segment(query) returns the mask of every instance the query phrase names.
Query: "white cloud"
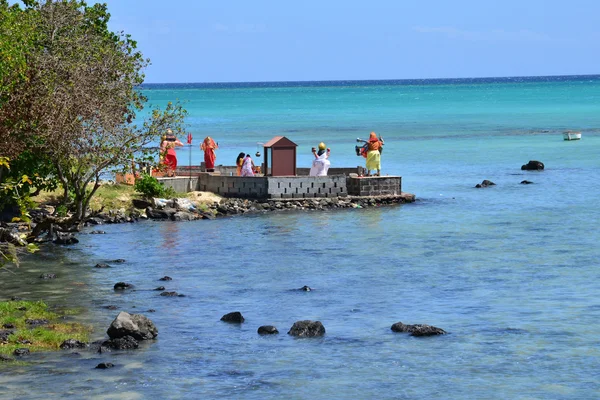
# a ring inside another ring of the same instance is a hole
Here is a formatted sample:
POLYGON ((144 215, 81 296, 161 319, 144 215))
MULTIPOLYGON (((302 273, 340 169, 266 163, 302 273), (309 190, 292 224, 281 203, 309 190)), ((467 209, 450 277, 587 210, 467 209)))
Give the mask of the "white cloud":
POLYGON ((548 35, 527 30, 509 31, 501 29, 497 29, 486 31, 474 31, 464 30, 449 26, 437 27, 417 26, 412 29, 418 33, 431 34, 439 34, 454 39, 459 39, 475 41, 521 41, 535 42, 551 40, 548 35))

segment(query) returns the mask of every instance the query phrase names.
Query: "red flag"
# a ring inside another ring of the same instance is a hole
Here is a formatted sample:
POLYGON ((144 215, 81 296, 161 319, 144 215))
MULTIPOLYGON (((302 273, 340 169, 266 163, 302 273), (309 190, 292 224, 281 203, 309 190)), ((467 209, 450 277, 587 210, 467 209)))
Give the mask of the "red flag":
POLYGON ((188 133, 187 138, 187 144, 191 144, 190 145, 192 144, 192 134, 190 133, 188 133))

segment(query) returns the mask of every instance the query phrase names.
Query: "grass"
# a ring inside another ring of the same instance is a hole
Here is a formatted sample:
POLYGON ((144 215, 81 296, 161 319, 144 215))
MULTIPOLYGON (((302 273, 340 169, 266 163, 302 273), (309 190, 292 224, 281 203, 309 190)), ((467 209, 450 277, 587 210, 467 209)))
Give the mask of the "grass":
POLYGON ((74 339, 84 342, 88 342, 91 328, 82 324, 61 322, 61 316, 76 313, 78 310, 68 310, 59 314, 48 310, 48 306, 42 301, 33 302, 29 301, 7 301, 0 303, 0 330, 6 324, 14 324, 14 333, 8 337, 8 343, 0 343, 0 354, 11 356, 15 349, 22 348, 27 348, 32 352, 58 350, 63 340, 74 339), (26 323, 27 319, 47 319, 50 324, 32 327, 26 323), (32 343, 22 343, 28 341, 32 343))

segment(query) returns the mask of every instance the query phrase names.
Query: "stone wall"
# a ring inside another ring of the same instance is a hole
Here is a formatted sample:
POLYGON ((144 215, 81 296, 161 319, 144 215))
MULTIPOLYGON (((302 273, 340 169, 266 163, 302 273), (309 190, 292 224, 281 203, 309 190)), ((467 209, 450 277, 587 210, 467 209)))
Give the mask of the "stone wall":
POLYGON ((195 190, 212 192, 224 197, 247 198, 267 198, 267 178, 258 176, 254 177, 224 176, 219 174, 201 173, 195 190))
POLYGON ((348 194, 352 196, 376 196, 401 195, 401 176, 360 177, 348 176, 347 180, 348 194))
POLYGON ((334 176, 310 177, 306 176, 284 177, 267 177, 268 187, 267 191, 269 199, 313 198, 336 197, 346 197, 348 194, 346 186, 346 177, 342 175, 334 176))

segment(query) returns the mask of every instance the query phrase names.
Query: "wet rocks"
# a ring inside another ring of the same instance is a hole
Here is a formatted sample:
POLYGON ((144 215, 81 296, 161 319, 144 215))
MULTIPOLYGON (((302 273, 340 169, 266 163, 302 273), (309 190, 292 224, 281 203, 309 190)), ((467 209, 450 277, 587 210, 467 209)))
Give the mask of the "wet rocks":
POLYGON ((237 312, 231 312, 222 316, 220 320, 229 323, 242 323, 246 320, 245 319, 240 312, 236 311, 237 312))
POLYGON ((326 332, 324 327, 320 321, 303 320, 295 322, 288 332, 289 335, 300 337, 314 337, 323 336, 326 332))
POLYGON ((108 262, 115 263, 124 263, 127 261, 124 259, 116 259, 108 262))
POLYGON ((89 232, 89 234, 106 234, 106 232, 101 230, 96 230, 89 232))
POLYGON ((111 268, 111 266, 105 263, 97 263, 94 268, 101 268, 99 269, 111 268))
POLYGON ((114 364, 113 364, 109 362, 102 362, 104 363, 100 363, 94 368, 99 369, 106 369, 114 367, 114 364))
POLYGON ((16 360, 14 359, 4 355, 0 354, 0 363, 5 362, 5 363, 9 362, 13 362, 16 360))
POLYGON ((68 233, 56 232, 56 236, 54 240, 53 239, 53 243, 63 245, 70 245, 79 243, 79 241, 72 233, 68 233))
POLYGON ((395 332, 401 332, 410 333, 411 336, 421 337, 422 336, 427 336, 442 335, 448 333, 440 328, 424 324, 404 324, 401 322, 397 322, 391 326, 391 330, 395 332))
POLYGON ((114 289, 115 291, 122 290, 131 289, 135 286, 134 285, 129 283, 123 282, 119 282, 114 285, 114 289))
POLYGON ((57 275, 52 273, 45 273, 40 275, 40 279, 45 280, 49 280, 57 278, 57 275))
POLYGON ((75 339, 68 339, 64 341, 63 341, 61 345, 59 347, 62 349, 77 349, 86 348, 88 345, 86 343, 79 341, 75 339))
POLYGON ((168 276, 165 276, 161 278, 160 277, 159 281, 171 281, 172 279, 172 278, 168 276))
POLYGON ((28 355, 30 354, 30 350, 27 348, 18 348, 13 351, 13 355, 18 356, 18 357, 28 355))
POLYGON ((519 183, 521 184, 532 184, 533 182, 526 180, 524 180, 519 183))
POLYGON ((140 314, 132 314, 122 311, 118 315, 113 321, 107 331, 107 333, 111 339, 121 338, 126 336, 130 336, 137 340, 147 340, 154 339, 158 334, 158 330, 152 321, 146 317, 140 314))
POLYGON ((308 292, 314 290, 308 286, 307 287, 306 285, 298 289, 300 291, 304 291, 308 292))
POLYGON ((152 290, 157 291, 164 291, 165 289, 165 287, 164 286, 160 286, 152 290))
POLYGON ((487 180, 483 180, 482 183, 476 185, 475 188, 483 188, 496 185, 496 184, 491 181, 487 180))
POLYGON ((128 350, 135 349, 139 347, 139 342, 134 337, 130 336, 122 336, 124 337, 114 338, 104 341, 101 345, 98 351, 99 353, 105 352, 109 352, 112 350, 128 350))
POLYGON ((257 333, 261 335, 265 335, 278 334, 279 332, 275 326, 269 325, 263 325, 265 326, 260 326, 257 331, 257 333))
POLYGON ((12 330, 0 330, 0 343, 7 343, 8 341, 8 337, 14 333, 14 331, 12 330))
POLYGON ((15 325, 11 323, 4 323, 2 327, 6 329, 15 329, 15 325))
POLYGON ((544 170, 544 165, 542 162, 534 160, 530 160, 527 164, 521 166, 521 170, 544 170))
POLYGON ((155 204, 153 202, 145 199, 132 199, 132 203, 135 208, 140 209, 148 209, 146 208, 151 207, 155 204))
POLYGON ((165 291, 161 293, 160 292, 160 296, 169 297, 185 297, 185 296, 174 291, 168 292, 169 291, 165 291))

